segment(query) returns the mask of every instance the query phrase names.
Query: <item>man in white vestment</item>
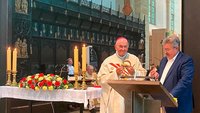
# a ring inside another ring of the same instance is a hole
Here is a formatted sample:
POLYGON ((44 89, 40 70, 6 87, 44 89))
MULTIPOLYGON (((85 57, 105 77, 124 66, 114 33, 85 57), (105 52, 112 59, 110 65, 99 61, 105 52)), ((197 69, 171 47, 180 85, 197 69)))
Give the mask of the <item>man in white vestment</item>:
POLYGON ((133 76, 137 79, 136 75, 137 76, 144 76, 146 75, 146 71, 142 66, 138 58, 134 55, 127 52, 128 50, 129 44, 126 38, 124 37, 120 37, 116 40, 115 47, 116 53, 110 56, 104 60, 98 73, 98 76, 99 82, 102 88, 102 93, 100 105, 100 113, 124 113, 125 111, 125 107, 124 98, 110 86, 107 83, 108 80, 117 80, 121 77, 119 76, 133 76))

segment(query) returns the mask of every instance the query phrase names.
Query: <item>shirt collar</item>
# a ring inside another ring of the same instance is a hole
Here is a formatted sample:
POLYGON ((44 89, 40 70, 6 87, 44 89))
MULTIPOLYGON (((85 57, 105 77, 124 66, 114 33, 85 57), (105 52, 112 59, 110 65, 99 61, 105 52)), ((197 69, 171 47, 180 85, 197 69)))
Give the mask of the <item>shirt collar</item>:
POLYGON ((116 53, 117 57, 121 59, 121 60, 125 60, 128 56, 128 53, 125 53, 125 55, 121 57, 120 55, 119 57, 117 50, 116 53))
POLYGON ((179 53, 178 51, 177 53, 172 59, 168 59, 168 62, 170 60, 174 61, 178 55, 179 53))

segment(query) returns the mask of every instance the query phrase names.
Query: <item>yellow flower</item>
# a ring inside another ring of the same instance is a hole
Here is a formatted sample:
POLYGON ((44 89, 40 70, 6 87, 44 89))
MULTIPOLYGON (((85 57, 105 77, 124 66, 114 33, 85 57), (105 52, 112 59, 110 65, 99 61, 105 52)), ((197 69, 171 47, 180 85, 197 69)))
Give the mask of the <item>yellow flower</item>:
POLYGON ((27 79, 27 81, 32 80, 31 76, 28 76, 27 79))
POLYGON ((56 81, 55 80, 51 82, 53 83, 54 85, 56 81))
POLYGON ((34 78, 37 79, 40 77, 37 75, 36 74, 34 78))
POLYGON ((42 88, 45 92, 47 90, 47 86, 43 86, 42 88))
POLYGON ((45 76, 50 76, 50 74, 48 74, 45 76))
POLYGON ((48 89, 48 90, 52 91, 53 90, 53 86, 49 86, 48 89))
POLYGON ((64 88, 67 89, 68 89, 68 85, 64 85, 64 88))
POLYGON ((29 86, 26 86, 26 89, 29 89, 29 86))
POLYGON ((56 78, 56 81, 62 81, 62 79, 63 78, 60 77, 56 78))
POLYGON ((44 78, 45 77, 39 77, 38 81, 42 81, 44 78))
POLYGON ((37 85, 35 88, 35 91, 39 91, 40 89, 37 85))
POLYGON ((47 81, 51 81, 51 79, 52 78, 49 77, 45 78, 47 81))

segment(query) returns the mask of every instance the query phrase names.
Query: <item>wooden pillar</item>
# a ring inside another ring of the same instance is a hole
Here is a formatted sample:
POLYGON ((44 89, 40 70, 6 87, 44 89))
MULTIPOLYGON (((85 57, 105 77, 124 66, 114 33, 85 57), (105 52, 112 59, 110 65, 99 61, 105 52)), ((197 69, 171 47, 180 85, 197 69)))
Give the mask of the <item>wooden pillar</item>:
MULTIPOLYGON (((12 34, 11 32, 12 27, 11 29, 12 24, 11 26, 12 20, 11 16, 12 12, 11 14, 12 9, 11 4, 12 3, 11 0, 0 0, 0 85, 4 85, 6 82, 6 49, 11 43, 12 34)), ((5 99, 0 99, 0 108, 1 112, 8 113, 10 112, 6 109, 6 108, 8 104, 6 103, 9 102, 5 99)))
POLYGON ((199 47, 200 41, 200 34, 199 30, 200 26, 200 12, 199 14, 200 9, 199 4, 200 6, 200 1, 198 0, 183 0, 182 3, 183 8, 182 11, 182 26, 183 48, 184 53, 188 54, 192 57, 194 61, 195 71, 193 82, 193 87, 194 99, 195 107, 193 113, 200 113, 200 97, 199 99, 200 91, 200 87, 199 83, 200 79, 200 60, 199 56, 200 46, 199 47))

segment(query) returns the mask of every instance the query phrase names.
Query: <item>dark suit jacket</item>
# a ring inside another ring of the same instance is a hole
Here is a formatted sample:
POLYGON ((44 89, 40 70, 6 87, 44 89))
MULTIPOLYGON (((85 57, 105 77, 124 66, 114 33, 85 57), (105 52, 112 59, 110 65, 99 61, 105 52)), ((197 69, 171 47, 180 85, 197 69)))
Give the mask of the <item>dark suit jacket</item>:
MULTIPOLYGON (((163 84, 163 85, 172 95, 178 99, 178 108, 172 108, 166 107, 166 112, 169 113, 191 113, 192 111, 193 106, 192 87, 192 83, 194 72, 194 67, 192 58, 186 55, 181 52, 180 51, 168 72, 165 80, 163 84)), ((161 60, 160 64, 158 72, 159 72, 159 79, 161 78, 163 71, 167 62, 167 58, 165 57, 161 60)))

